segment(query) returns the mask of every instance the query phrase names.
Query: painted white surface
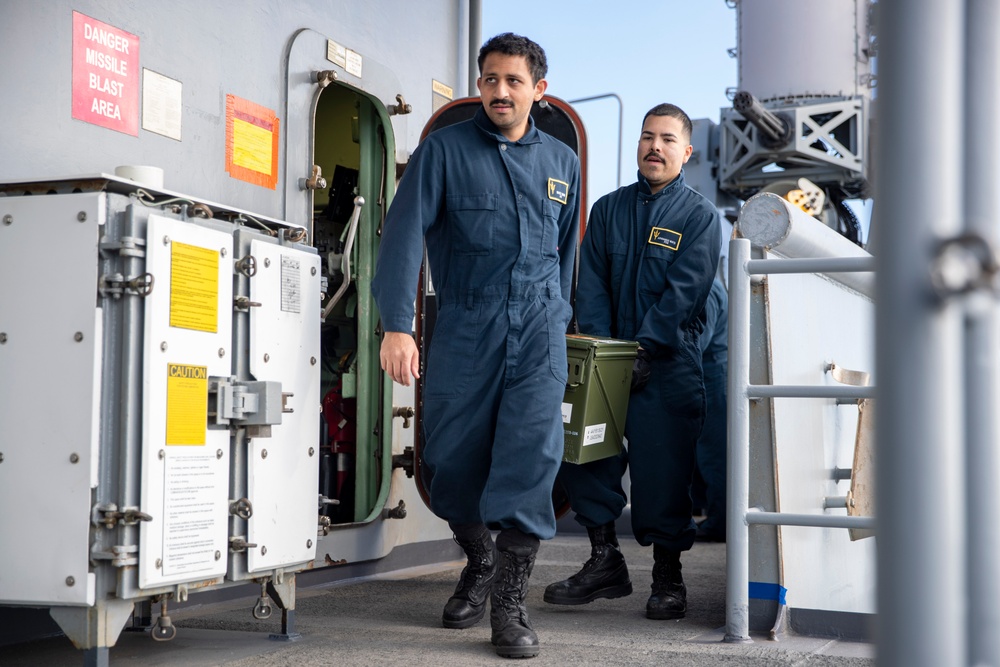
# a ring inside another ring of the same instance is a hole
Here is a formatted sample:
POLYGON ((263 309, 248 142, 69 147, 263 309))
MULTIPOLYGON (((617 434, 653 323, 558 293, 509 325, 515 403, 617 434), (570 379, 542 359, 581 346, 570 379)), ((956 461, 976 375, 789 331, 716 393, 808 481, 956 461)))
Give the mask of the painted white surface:
POLYGON ((248 522, 248 541, 258 547, 248 549, 248 571, 253 572, 314 560, 317 539, 320 387, 320 257, 315 254, 254 239, 251 243, 251 254, 257 259, 257 273, 250 278, 250 300, 262 304, 250 309, 250 372, 255 380, 280 383, 290 411, 281 415, 281 423, 271 426, 271 436, 250 439, 247 461, 248 496, 254 510, 248 522))
MULTIPOLYGON (((826 368, 831 362, 848 369, 874 373, 874 303, 828 279, 812 275, 772 275, 767 278, 772 380, 775 385, 837 385, 826 368)), ((847 515, 845 509, 823 510, 824 497, 846 496, 850 481, 833 481, 833 467, 851 469, 858 416, 856 404, 837 405, 834 399, 783 398, 773 400, 773 412, 778 511, 787 513, 847 515)), ((851 542, 847 529, 782 526, 779 530, 781 556, 788 606, 795 608, 864 613, 875 613, 876 537, 851 542)))
POLYGON ((0 198, 0 218, 10 215, 10 224, 0 223, 0 330, 7 338, 0 346, 0 378, 4 386, 0 408, 0 562, 0 603, 90 605, 94 603, 94 581, 89 572, 89 515, 97 461, 97 412, 100 399, 101 323, 95 301, 99 223, 103 221, 104 197, 96 194, 0 198))
POLYGON ((228 546, 228 506, 230 441, 228 429, 206 429, 204 445, 170 445, 166 444, 168 363, 207 367, 208 377, 229 377, 232 372, 232 235, 151 213, 147 229, 147 270, 155 277, 155 288, 145 300, 145 315, 143 389, 143 435, 141 473, 141 510, 152 516, 152 521, 140 523, 139 580, 140 588, 216 578, 226 573, 228 546), (217 331, 209 332, 170 326, 172 244, 179 243, 211 249, 219 253, 217 293, 217 331))

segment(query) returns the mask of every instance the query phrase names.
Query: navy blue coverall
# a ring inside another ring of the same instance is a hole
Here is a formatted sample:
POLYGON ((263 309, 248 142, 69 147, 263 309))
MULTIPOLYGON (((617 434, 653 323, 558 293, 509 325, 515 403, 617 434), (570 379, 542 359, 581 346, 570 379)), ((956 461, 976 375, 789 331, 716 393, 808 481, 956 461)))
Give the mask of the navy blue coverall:
POLYGON ((639 182, 619 189, 595 202, 582 244, 575 308, 581 333, 636 341, 652 356, 650 381, 630 396, 625 431, 628 447, 621 455, 580 465, 563 463, 558 477, 582 526, 595 527, 617 520, 627 500, 620 479, 630 466, 632 527, 636 540, 645 547, 653 542, 676 552, 691 548, 695 533, 689 489, 694 466, 695 447, 705 415, 705 393, 699 341, 705 326, 704 309, 720 254, 721 232, 716 208, 700 194, 685 185, 683 172, 672 182, 654 195, 640 173, 639 182))
POLYGON ((566 145, 536 128, 532 119, 527 133, 515 143, 505 138, 480 107, 473 119, 430 133, 414 153, 388 212, 372 287, 385 331, 412 332, 417 281, 425 242, 439 310, 425 368, 423 403, 424 464, 430 481, 428 492, 433 512, 453 524, 485 523, 494 528, 515 528, 544 540, 556 534, 551 493, 563 451, 561 408, 567 377, 565 331, 573 313, 569 302, 579 223, 580 166, 575 153, 566 145))
POLYGON ((726 443, 727 409, 726 392, 728 356, 728 295, 722 282, 716 278, 705 306, 706 328, 701 343, 706 395, 706 420, 696 446, 697 468, 704 483, 706 517, 699 527, 699 533, 711 539, 725 540, 726 526, 726 476, 727 450, 726 443))

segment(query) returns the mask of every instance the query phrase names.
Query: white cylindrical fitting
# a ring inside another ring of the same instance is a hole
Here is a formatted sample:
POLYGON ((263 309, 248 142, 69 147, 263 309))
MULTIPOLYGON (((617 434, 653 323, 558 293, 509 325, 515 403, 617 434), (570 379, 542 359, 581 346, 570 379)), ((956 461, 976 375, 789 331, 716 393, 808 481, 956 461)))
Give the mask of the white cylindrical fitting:
POLYGON ((163 189, 164 181, 164 172, 162 168, 151 166, 138 166, 127 165, 115 167, 115 175, 155 189, 163 189))
MULTIPOLYGON (((736 225, 738 235, 749 240, 753 247, 764 249, 782 257, 793 259, 842 257, 871 257, 869 253, 775 193, 764 192, 753 196, 742 207, 736 225)), ((839 273, 829 275, 833 279, 863 294, 874 294, 874 275, 869 273, 839 273)))

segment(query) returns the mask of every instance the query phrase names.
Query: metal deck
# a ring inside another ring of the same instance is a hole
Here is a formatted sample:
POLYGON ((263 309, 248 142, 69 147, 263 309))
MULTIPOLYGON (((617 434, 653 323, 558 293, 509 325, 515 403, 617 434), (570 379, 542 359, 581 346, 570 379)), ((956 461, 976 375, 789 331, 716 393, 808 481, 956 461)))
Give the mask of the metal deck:
MULTIPOLYGON (((408 667, 511 664, 496 656, 490 642, 489 618, 468 630, 448 630, 440 627, 441 608, 453 589, 463 562, 454 562, 299 588, 297 600, 296 628, 302 637, 294 642, 270 640, 268 634, 280 631, 280 610, 263 622, 251 617, 252 597, 201 605, 169 612, 179 632, 173 642, 153 642, 147 633, 123 632, 109 656, 112 667, 308 665, 404 665, 408 667)), ((533 667, 573 665, 674 665, 681 666, 792 665, 860 667, 874 665, 874 645, 784 634, 776 641, 751 633, 753 644, 724 644, 726 544, 697 544, 682 560, 688 592, 688 617, 678 621, 652 621, 645 618, 644 609, 651 581, 652 552, 625 535, 621 541, 635 589, 632 596, 571 607, 552 606, 541 601, 544 585, 573 574, 590 552, 585 534, 561 534, 541 546, 532 577, 528 601, 529 615, 541 641, 541 654, 527 663, 533 667)), ((19 645, 0 647, 0 666, 83 665, 83 655, 62 636, 19 645)))

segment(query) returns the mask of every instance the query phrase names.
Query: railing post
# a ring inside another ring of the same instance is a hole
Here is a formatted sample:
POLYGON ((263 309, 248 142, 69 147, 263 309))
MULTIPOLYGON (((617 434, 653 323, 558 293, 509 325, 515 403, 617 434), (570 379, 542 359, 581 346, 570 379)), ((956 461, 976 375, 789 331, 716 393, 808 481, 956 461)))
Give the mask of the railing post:
MULTIPOLYGON (((966 581, 969 603, 968 642, 969 652, 968 664, 983 665, 1000 664, 1000 641, 996 631, 1000 624, 1000 563, 996 557, 1000 548, 1000 526, 996 520, 1000 494, 996 481, 1000 473, 1000 453, 997 446, 1000 435, 997 412, 1000 393, 998 386, 1000 315, 997 302, 990 294, 977 295, 977 303, 967 313, 965 332, 965 372, 968 461, 967 505, 966 522, 969 539, 968 576, 966 581)), ((966 233, 982 235, 996 253, 1000 245, 996 218, 995 185, 1000 175, 1000 131, 994 117, 1000 100, 1000 7, 995 0, 968 0, 967 4, 965 50, 966 95, 965 112, 965 175, 963 179, 966 233)))
POLYGON ((750 427, 748 389, 750 378, 750 296, 751 281, 746 265, 750 258, 750 240, 734 239, 729 244, 729 301, 727 415, 728 432, 727 437, 727 536, 726 643, 751 643, 749 635, 749 526, 747 522, 749 483, 749 449, 750 427))
MULTIPOLYGON (((872 228, 878 261, 876 288, 876 418, 877 596, 877 654, 880 667, 938 667, 942 665, 970 665, 968 625, 966 503, 967 478, 963 425, 963 315, 960 300, 935 298, 932 278, 939 241, 961 234, 964 164, 962 150, 965 3, 934 0, 879 0, 878 126, 874 199, 880 212, 872 228), (935 136, 933 143, 913 140, 922 136, 935 136)), ((988 59, 989 52, 976 54, 976 59, 988 59)))

